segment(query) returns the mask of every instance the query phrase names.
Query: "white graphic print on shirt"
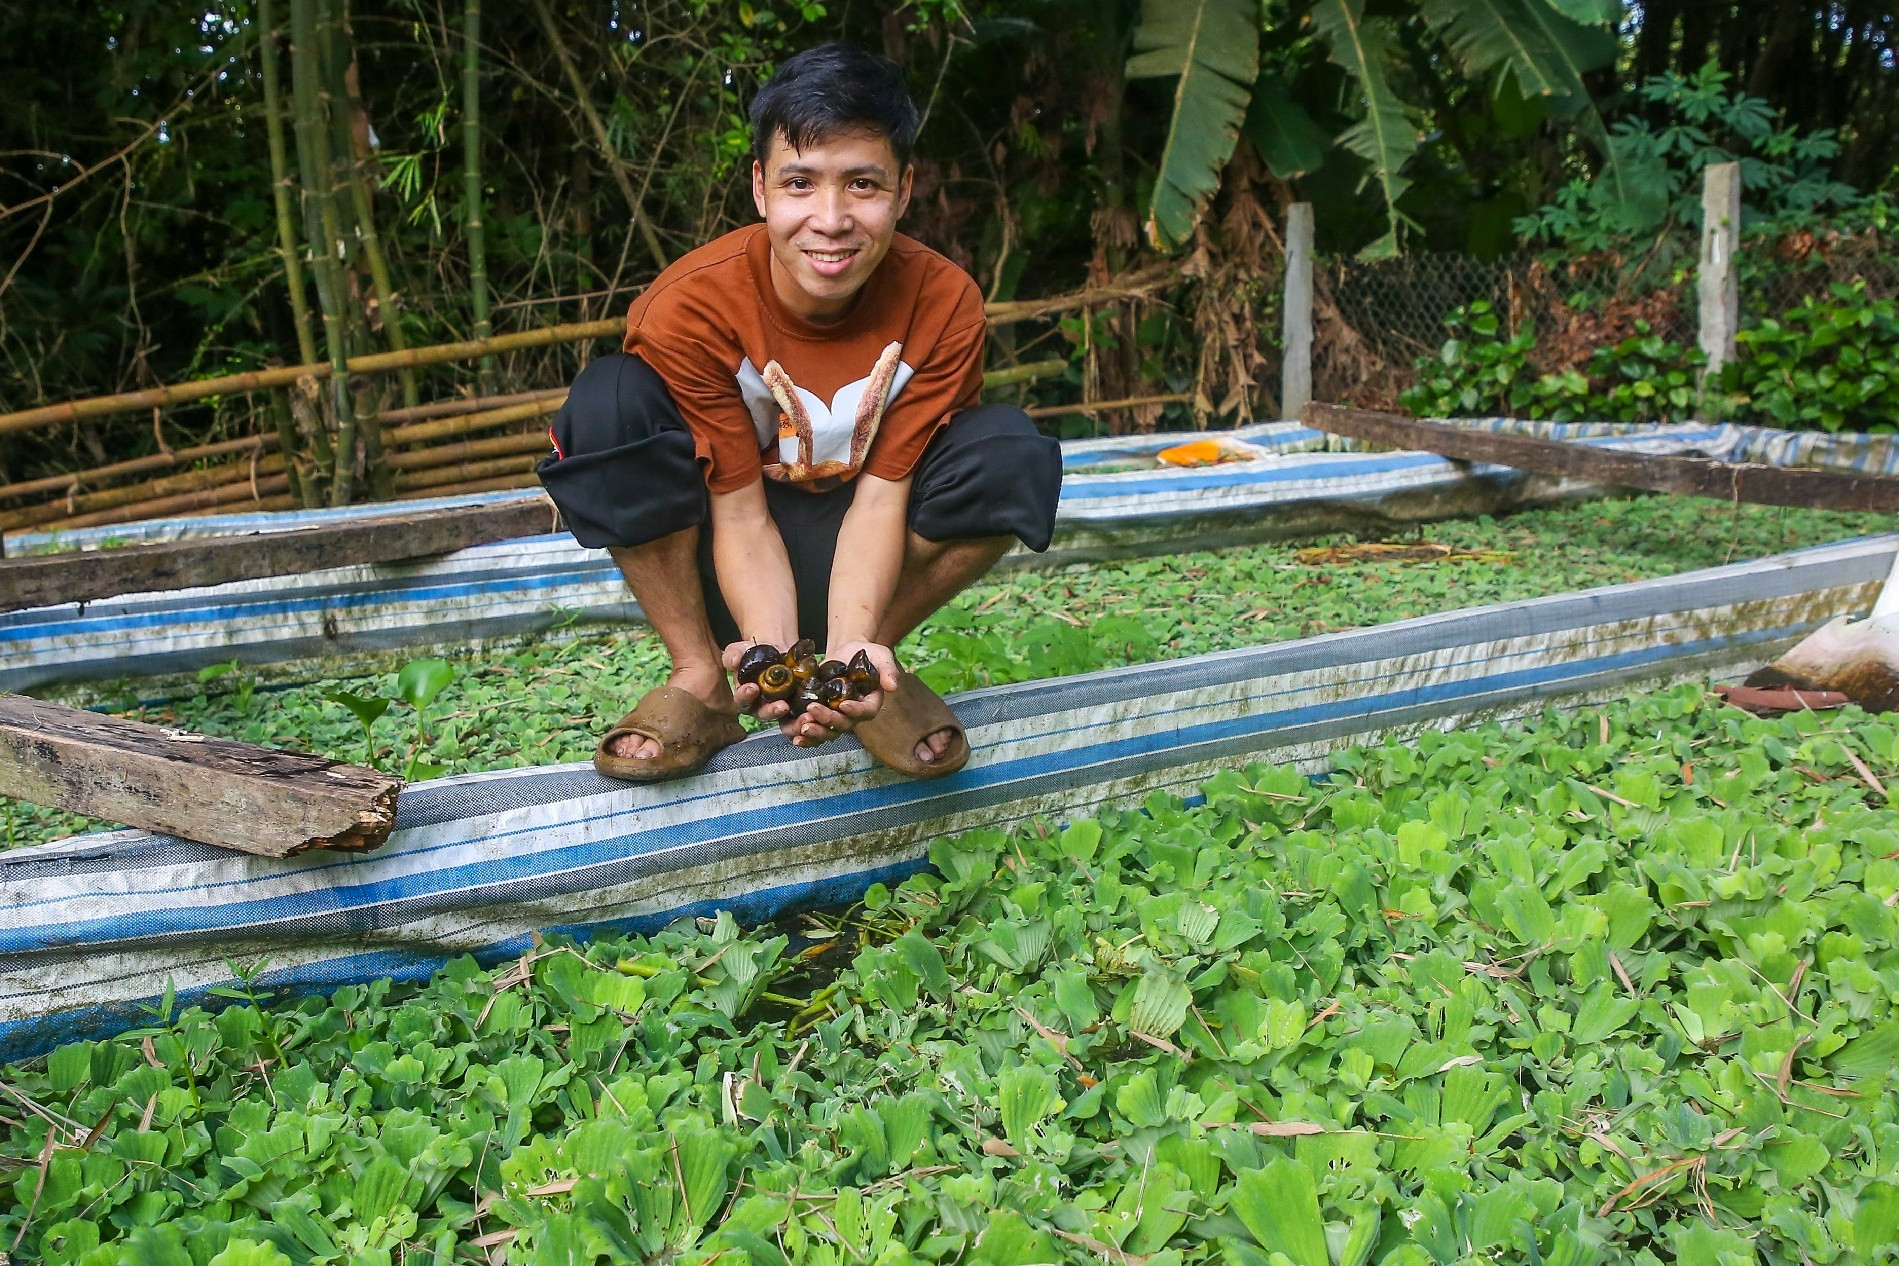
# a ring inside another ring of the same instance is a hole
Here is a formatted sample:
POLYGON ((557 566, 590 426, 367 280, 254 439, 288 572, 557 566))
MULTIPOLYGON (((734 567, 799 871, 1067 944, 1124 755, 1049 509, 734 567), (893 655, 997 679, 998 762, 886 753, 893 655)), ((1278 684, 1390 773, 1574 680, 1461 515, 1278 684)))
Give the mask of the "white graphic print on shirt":
POLYGON ((795 383, 775 359, 759 370, 747 356, 735 374, 741 395, 753 419, 761 451, 768 450, 776 439, 776 461, 768 461, 763 468, 766 477, 794 483, 849 475, 861 468, 884 413, 916 371, 901 360, 902 343, 887 344, 868 375, 842 386, 827 405, 820 397, 795 383))

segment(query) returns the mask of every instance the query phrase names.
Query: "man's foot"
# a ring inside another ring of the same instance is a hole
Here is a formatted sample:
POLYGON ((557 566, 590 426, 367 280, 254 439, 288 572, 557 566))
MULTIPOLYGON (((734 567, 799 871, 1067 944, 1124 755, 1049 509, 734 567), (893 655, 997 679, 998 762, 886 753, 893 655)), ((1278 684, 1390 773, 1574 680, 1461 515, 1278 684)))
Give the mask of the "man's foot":
POLYGON ((924 740, 918 743, 916 749, 917 759, 927 765, 943 758, 951 749, 957 737, 957 731, 952 728, 944 728, 927 735, 924 740))
MULTIPOLYGON (((723 669, 717 665, 706 667, 676 667, 669 677, 667 685, 687 692, 716 712, 736 715, 736 705, 723 669)), ((634 733, 617 735, 605 746, 609 755, 636 760, 653 760, 661 754, 662 746, 653 738, 634 733)))

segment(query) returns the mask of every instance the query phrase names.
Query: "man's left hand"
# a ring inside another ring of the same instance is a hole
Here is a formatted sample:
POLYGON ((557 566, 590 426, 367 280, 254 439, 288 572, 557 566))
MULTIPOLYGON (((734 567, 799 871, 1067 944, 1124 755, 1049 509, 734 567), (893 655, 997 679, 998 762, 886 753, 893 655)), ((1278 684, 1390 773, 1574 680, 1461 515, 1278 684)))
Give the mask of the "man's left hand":
POLYGON ((780 724, 781 732, 797 746, 816 747, 851 731, 857 723, 873 718, 880 710, 884 691, 897 688, 899 668, 890 648, 873 643, 858 641, 827 649, 824 658, 846 663, 860 651, 864 651, 878 674, 880 688, 859 699, 844 701, 834 708, 812 703, 804 711, 785 718, 780 724))

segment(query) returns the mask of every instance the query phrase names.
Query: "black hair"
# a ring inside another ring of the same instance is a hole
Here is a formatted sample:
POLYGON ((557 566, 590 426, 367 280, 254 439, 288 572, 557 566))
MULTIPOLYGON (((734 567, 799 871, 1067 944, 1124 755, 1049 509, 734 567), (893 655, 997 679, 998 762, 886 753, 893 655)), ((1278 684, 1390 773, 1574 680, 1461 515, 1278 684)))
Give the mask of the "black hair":
POLYGON ((904 84, 901 70, 894 62, 845 42, 827 42, 800 52, 787 60, 753 98, 750 108, 753 156, 763 165, 774 137, 782 134, 792 148, 801 151, 844 132, 862 129, 886 138, 894 150, 900 170, 909 165, 920 123, 918 112, 904 84))

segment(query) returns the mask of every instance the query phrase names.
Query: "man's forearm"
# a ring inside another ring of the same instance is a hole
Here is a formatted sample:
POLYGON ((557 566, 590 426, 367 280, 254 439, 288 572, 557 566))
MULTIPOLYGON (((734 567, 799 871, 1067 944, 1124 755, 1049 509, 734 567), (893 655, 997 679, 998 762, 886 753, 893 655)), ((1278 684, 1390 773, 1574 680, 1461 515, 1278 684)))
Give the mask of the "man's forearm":
POLYGON ((788 554, 776 524, 768 511, 762 480, 732 493, 714 493, 711 497, 714 566, 718 584, 743 639, 785 647, 797 640, 797 598, 788 554))
POLYGON ((828 644, 833 649, 857 642, 873 642, 899 579, 907 542, 907 514, 910 480, 890 481, 860 474, 856 494, 839 530, 828 598, 829 613, 828 644))

